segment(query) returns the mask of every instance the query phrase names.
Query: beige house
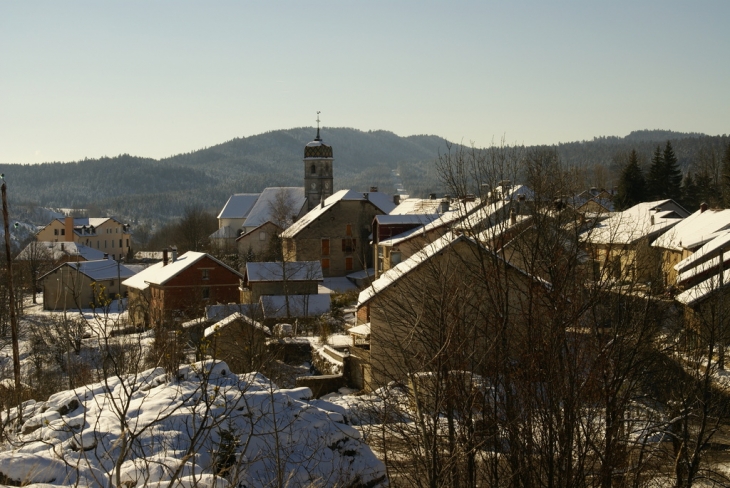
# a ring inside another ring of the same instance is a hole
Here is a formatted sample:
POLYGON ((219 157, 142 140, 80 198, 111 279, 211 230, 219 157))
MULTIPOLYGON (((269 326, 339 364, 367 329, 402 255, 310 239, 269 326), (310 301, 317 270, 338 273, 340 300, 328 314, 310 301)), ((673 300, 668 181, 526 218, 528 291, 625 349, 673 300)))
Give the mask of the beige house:
MULTIPOLYGON (((543 284, 499 258, 495 261, 504 273, 479 276, 476 256, 481 252, 491 253, 472 239, 462 235, 447 234, 431 243, 400 264, 384 273, 359 295, 356 318, 361 325, 350 330, 353 340, 352 355, 360 359, 360 371, 352 372, 352 378, 362 378, 362 385, 356 385, 371 391, 392 381, 405 381, 412 373, 432 371, 440 367, 431 361, 439 357, 448 357, 455 360, 454 369, 459 369, 458 359, 463 341, 484 351, 489 350, 498 334, 482 324, 504 324, 503 307, 493 308, 491 298, 508 296, 497 291, 509 287, 510 333, 519 334, 519 314, 529 313, 531 306, 525 298, 532 287, 543 288, 543 284)), ((488 367, 486 362, 481 367, 488 367)))
POLYGON ((597 224, 592 228, 581 234, 581 238, 594 262, 594 278, 598 280, 612 279, 622 281, 642 283, 650 283, 657 288, 663 285, 663 278, 661 254, 658 249, 651 246, 655 239, 672 228, 689 215, 687 211, 671 199, 659 201, 640 203, 597 224))
POLYGON ((127 287, 119 282, 135 275, 133 271, 117 262, 109 259, 91 261, 67 262, 44 275, 40 279, 43 289, 43 302, 45 310, 68 310, 108 306, 112 300, 127 296, 127 287))
POLYGON ((114 260, 120 260, 127 255, 131 246, 131 235, 128 224, 124 224, 113 218, 78 218, 66 217, 62 219, 55 219, 36 234, 36 241, 63 242, 82 244, 107 254, 114 260))
POLYGON ((256 257, 269 255, 280 249, 273 249, 272 246, 282 244, 278 241, 271 240, 281 235, 283 229, 271 221, 268 221, 239 236, 236 240, 236 244, 239 255, 246 256, 252 255, 256 257))
POLYGON ((320 261, 323 277, 343 276, 372 267, 373 263, 369 242, 374 216, 390 212, 396 206, 388 195, 375 191, 363 193, 352 190, 342 190, 329 197, 282 233, 284 260, 289 261, 320 261))
POLYGON ((712 240, 730 230, 730 209, 710 209, 703 203, 702 208, 686 218, 660 236, 652 243, 652 247, 659 250, 662 255, 662 269, 664 284, 668 286, 677 284, 678 273, 676 268, 679 263, 695 253, 699 249, 712 240))

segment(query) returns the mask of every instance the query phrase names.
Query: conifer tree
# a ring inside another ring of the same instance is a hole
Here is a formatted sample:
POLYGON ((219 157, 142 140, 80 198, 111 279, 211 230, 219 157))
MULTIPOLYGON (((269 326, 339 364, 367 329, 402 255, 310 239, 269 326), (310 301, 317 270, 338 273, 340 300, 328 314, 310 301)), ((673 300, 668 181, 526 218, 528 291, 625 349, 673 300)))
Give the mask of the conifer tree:
POLYGON ((645 178, 638 162, 638 156, 635 150, 632 150, 629 157, 629 162, 623 170, 619 181, 616 199, 616 205, 618 210, 623 210, 644 201, 646 192, 646 185, 645 178))
POLYGON ((678 161, 671 145, 670 141, 667 141, 663 154, 664 166, 664 175, 665 181, 663 186, 665 189, 664 198, 670 198, 680 202, 682 198, 682 173, 679 167, 678 161))
POLYGON ((723 201, 726 207, 730 207, 730 144, 729 142, 725 149, 725 152, 722 161, 722 178, 721 189, 722 193, 723 201))
POLYGON ((693 211, 699 208, 699 189, 692 176, 691 172, 688 172, 682 184, 682 198, 680 203, 689 211, 693 211))
POLYGON ((656 200, 662 198, 663 191, 664 167, 664 160, 660 146, 657 146, 651 161, 649 172, 647 179, 647 200, 656 200))

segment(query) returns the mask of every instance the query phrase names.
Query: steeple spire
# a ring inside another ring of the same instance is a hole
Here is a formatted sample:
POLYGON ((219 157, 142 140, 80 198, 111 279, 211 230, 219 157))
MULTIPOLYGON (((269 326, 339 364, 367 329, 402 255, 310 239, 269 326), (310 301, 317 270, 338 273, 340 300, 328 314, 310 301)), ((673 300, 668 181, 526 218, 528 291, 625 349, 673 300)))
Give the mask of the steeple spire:
POLYGON ((322 112, 318 111, 317 112, 317 120, 316 118, 317 124, 317 134, 314 140, 317 141, 321 141, 320 132, 320 123, 319 114, 322 112))

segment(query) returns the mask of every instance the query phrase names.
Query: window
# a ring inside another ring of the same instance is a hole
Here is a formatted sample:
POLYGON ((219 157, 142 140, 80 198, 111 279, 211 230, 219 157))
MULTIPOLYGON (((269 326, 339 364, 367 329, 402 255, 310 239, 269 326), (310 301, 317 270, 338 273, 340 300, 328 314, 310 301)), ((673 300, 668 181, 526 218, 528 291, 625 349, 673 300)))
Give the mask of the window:
POLYGON ((262 231, 260 231, 259 236, 259 240, 261 241, 265 241, 266 239, 266 232, 262 231))
POLYGON ((353 261, 352 257, 346 257, 345 260, 345 269, 346 271, 350 271, 353 270, 353 261))
POLYGON ((112 260, 116 260, 116 255, 114 254, 112 254, 112 260))
POLYGON ((328 271, 330 262, 329 258, 324 258, 322 259, 321 260, 321 266, 323 270, 327 269, 328 271))
POLYGON ((65 229, 61 229, 61 235, 65 235, 65 229))
POLYGON ((348 238, 344 238, 346 239, 342 239, 342 251, 345 252, 350 253, 355 251, 356 243, 356 239, 348 238))
POLYGON ((121 248, 123 247, 122 242, 123 244, 123 240, 121 239, 119 239, 119 247, 121 248))
POLYGON ((58 229, 54 229, 54 235, 59 235, 59 231, 58 229))
POLYGON ((312 164, 310 169, 310 173, 312 174, 316 174, 316 166, 313 164, 312 164))
POLYGON ((346 227, 346 236, 352 236, 352 226, 351 224, 347 224, 346 227))
POLYGON ((391 260, 391 265, 394 266, 400 263, 402 259, 402 256, 400 251, 396 252, 391 252, 390 258, 391 260))
POLYGON ((126 247, 129 247, 129 240, 127 237, 126 242, 126 247))
POLYGON ((330 242, 329 238, 323 238, 321 242, 321 254, 324 256, 328 256, 330 253, 330 242))
POLYGON ((205 280, 209 280, 210 278, 210 270, 206 269, 203 269, 202 272, 202 279, 205 280))
POLYGON ((114 286, 115 282, 115 280, 110 280, 109 286, 114 286))
POLYGON ((210 288, 208 287, 203 287, 202 290, 202 298, 206 300, 210 298, 210 288))

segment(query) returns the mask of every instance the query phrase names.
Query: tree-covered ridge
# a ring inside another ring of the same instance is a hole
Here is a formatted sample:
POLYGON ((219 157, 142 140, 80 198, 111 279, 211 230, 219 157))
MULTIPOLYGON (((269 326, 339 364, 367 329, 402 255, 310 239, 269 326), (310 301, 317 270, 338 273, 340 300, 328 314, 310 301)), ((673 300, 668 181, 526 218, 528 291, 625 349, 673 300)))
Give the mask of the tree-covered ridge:
MULTIPOLYGON (((303 147, 316 135, 316 128, 304 127, 268 132, 253 136, 233 139, 211 147, 158 160, 125 155, 66 163, 55 162, 36 165, 0 165, 0 171, 8 175, 11 205, 24 203, 53 207, 93 208, 104 214, 115 215, 128 221, 143 220, 162 221, 181 216, 186 206, 197 205, 216 214, 231 194, 239 192, 257 192, 268 186, 297 186, 302 184, 303 147)), ((365 191, 373 185, 386 192, 396 192, 392 170, 397 170, 407 192, 415 196, 425 196, 431 193, 445 193, 433 162, 449 150, 449 143, 443 138, 431 135, 400 136, 387 131, 362 131, 350 128, 323 128, 321 134, 325 142, 333 147, 335 160, 334 173, 335 190, 349 188, 365 191)), ((685 176, 691 170, 695 184, 708 186, 707 177, 714 188, 722 184, 721 159, 730 140, 727 136, 709 136, 661 131, 636 131, 625 137, 598 137, 594 140, 528 148, 539 149, 546 147, 556 150, 563 163, 580 169, 585 186, 616 188, 630 151, 636 150, 639 165, 646 174, 659 137, 670 135, 677 137, 661 140, 660 145, 670 140, 680 169, 685 176)))

